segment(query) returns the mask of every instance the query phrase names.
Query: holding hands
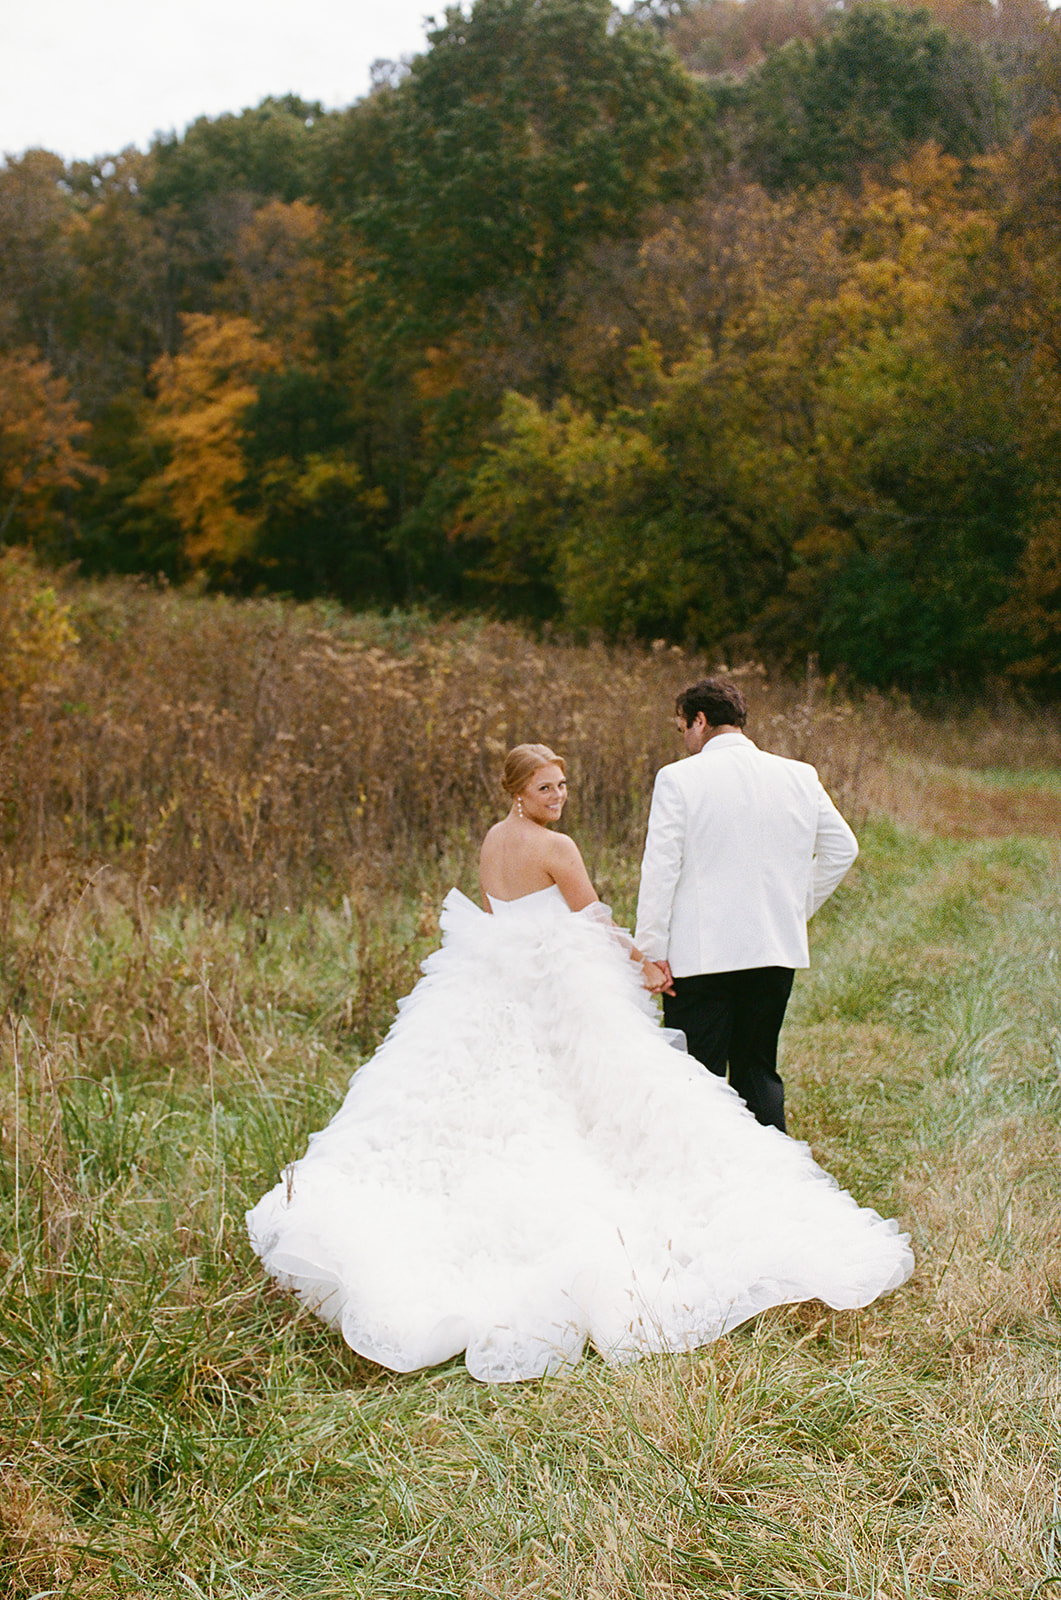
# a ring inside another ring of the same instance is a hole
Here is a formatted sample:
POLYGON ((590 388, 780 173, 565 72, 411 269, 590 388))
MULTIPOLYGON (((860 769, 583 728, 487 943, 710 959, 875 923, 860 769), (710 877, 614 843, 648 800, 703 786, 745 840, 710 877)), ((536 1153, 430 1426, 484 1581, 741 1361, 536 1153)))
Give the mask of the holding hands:
POLYGON ((645 958, 642 962, 643 981, 647 990, 653 994, 665 993, 670 994, 674 993, 672 976, 669 965, 666 961, 658 962, 645 958))

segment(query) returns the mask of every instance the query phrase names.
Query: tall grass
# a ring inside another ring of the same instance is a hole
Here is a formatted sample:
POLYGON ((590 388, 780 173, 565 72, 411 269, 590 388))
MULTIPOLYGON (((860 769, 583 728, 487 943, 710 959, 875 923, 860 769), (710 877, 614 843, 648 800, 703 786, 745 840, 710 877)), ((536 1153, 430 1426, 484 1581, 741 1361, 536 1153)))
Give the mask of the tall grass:
POLYGON ((868 830, 860 876, 823 915, 812 973, 801 979, 784 1047, 794 1125, 845 1185, 913 1230, 920 1265, 911 1285, 866 1312, 843 1317, 813 1305, 769 1314, 703 1352, 612 1373, 590 1358, 574 1374, 506 1392, 479 1389, 458 1366, 400 1379, 365 1364, 261 1276, 244 1240, 241 1213, 332 1111, 363 1048, 342 1004, 356 986, 351 927, 339 912, 290 913, 259 944, 252 918, 158 913, 146 950, 126 909, 82 907, 51 955, 48 977, 5 1037, 5 1289, 0 1337, 7 1408, 1 1561, 12 1594, 566 1596, 1030 1596, 1061 1575, 1055 1490, 1061 1454, 1058 1027, 1057 852, 1046 844, 932 842, 882 827, 868 830), (120 1007, 115 990, 131 957, 140 971, 120 1007))
POLYGON ((931 800, 962 833, 963 793, 1048 794, 1049 728, 1035 747, 1014 715, 1007 734, 939 752, 939 724, 915 725, 901 706, 851 710, 816 681, 776 689, 751 676, 761 742, 813 755, 862 827, 864 854, 814 925, 815 967, 799 980, 784 1043, 794 1129, 846 1186, 913 1231, 919 1269, 908 1287, 859 1315, 834 1315, 815 1305, 773 1312, 700 1353, 610 1372, 592 1357, 564 1376, 506 1391, 477 1388, 458 1364, 407 1379, 371 1368, 262 1277, 245 1241, 241 1214, 330 1114, 435 940, 434 906, 452 880, 471 886, 477 830, 495 815, 492 740, 545 736, 572 753, 574 826, 620 913, 630 915, 650 767, 671 754, 671 693, 701 667, 684 658, 535 644, 504 628, 368 619, 104 589, 77 600, 80 645, 65 674, 8 703, 4 750, 25 781, 8 789, 0 1092, 3 1217, 0 1239, 0 1581, 10 1596, 205 1596, 524 1597, 844 1597, 1045 1596, 1061 1581, 1061 1245, 1061 1001, 1058 849, 1051 840, 943 837, 868 813, 898 795, 900 816, 925 822, 931 800), (235 798, 261 762, 272 774, 243 833, 235 798), (919 742, 935 763, 929 780, 909 765, 919 742), (310 748, 325 723, 336 735, 325 759, 310 748), (1025 776, 1006 780, 1007 750, 1025 776))
MULTIPOLYGON (((422 616, 349 618, 326 608, 192 598, 125 585, 76 588, 69 599, 79 644, 36 694, 7 695, 0 718, 0 792, 10 853, 26 871, 35 863, 110 864, 136 912, 147 889, 221 905, 271 910, 329 889, 356 890, 366 881, 408 881, 419 860, 436 855, 450 836, 478 838, 497 813, 499 768, 506 748, 523 740, 548 740, 570 759, 579 830, 592 840, 633 850, 639 843, 653 772, 678 753, 671 720, 675 692, 714 664, 668 649, 650 652, 535 641, 511 627, 479 621, 435 623, 422 616)), ((855 802, 862 767, 872 756, 873 732, 822 685, 767 685, 758 669, 743 670, 756 704, 757 727, 784 752, 817 758, 841 801, 855 802)))
MULTIPOLYGON (((79 641, 58 659, 45 658, 36 685, 22 656, 18 678, 0 677, 0 825, 7 879, 52 899, 65 876, 78 884, 105 865, 107 894, 122 897, 140 923, 151 897, 271 913, 328 894, 334 903, 388 886, 408 891, 450 849, 465 857, 497 814, 499 765, 507 747, 524 739, 547 740, 569 757, 574 794, 569 823, 592 854, 639 850, 654 771, 679 753, 671 722, 675 693, 719 662, 673 649, 621 650, 527 637, 515 628, 475 619, 442 623, 417 615, 350 617, 330 607, 206 599, 117 583, 69 588, 65 616, 79 641)), ((753 709, 750 731, 769 748, 815 762, 842 809, 858 818, 875 808, 939 823, 941 806, 977 816, 992 809, 989 786, 953 792, 953 767, 1032 769, 1032 806, 1044 803, 1033 774, 1061 757, 1061 725, 1043 714, 971 712, 948 720, 920 718, 901 702, 872 697, 854 705, 810 670, 801 683, 771 682, 757 665, 736 665, 753 709), (915 758, 904 765, 885 758, 897 749, 915 758)))

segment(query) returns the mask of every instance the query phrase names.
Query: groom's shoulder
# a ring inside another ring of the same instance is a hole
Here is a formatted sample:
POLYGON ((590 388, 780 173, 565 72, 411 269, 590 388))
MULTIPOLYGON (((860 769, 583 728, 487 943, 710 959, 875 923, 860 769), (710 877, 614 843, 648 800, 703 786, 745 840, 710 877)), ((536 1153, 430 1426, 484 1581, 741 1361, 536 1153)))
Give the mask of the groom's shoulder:
POLYGON ((668 786, 681 783, 688 775, 688 770, 691 766, 691 759, 687 757, 666 764, 657 769, 655 781, 657 786, 668 786))
POLYGON ((816 789, 819 779, 816 768, 809 763, 761 749, 749 739, 744 738, 739 742, 678 759, 659 768, 656 777, 657 788, 687 791, 712 786, 715 782, 728 783, 738 771, 753 769, 766 780, 816 789))
POLYGON ((783 782, 809 788, 817 788, 819 777, 817 770, 811 763, 805 761, 756 748, 755 755, 762 771, 771 774, 783 782))
POLYGON ((817 770, 811 763, 792 757, 753 747, 758 757, 771 764, 778 764, 784 770, 817 776, 817 770))

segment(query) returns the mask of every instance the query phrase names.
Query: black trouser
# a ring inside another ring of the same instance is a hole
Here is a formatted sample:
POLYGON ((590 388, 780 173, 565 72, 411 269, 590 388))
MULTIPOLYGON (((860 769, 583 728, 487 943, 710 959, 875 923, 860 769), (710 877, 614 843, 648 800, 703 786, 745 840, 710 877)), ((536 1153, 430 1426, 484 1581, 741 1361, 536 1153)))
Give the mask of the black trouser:
POLYGON ((778 1038, 794 979, 794 970, 782 967, 766 967, 695 975, 674 979, 675 996, 663 995, 665 1025, 683 1030, 690 1054, 718 1076, 725 1077, 728 1065, 730 1082, 760 1123, 785 1130, 784 1088, 776 1067, 778 1038))

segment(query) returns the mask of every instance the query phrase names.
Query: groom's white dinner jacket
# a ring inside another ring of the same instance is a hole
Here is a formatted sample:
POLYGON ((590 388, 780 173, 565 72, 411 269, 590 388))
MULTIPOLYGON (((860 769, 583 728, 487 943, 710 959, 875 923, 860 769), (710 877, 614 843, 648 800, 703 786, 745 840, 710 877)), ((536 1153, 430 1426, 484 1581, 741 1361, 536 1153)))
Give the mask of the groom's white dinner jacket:
POLYGON ((807 921, 841 881, 859 851, 854 835, 826 793, 813 766, 761 751, 741 732, 713 735, 699 753, 660 769, 655 782, 641 875, 635 943, 648 958, 669 961, 674 977, 771 966, 808 967, 807 921))

